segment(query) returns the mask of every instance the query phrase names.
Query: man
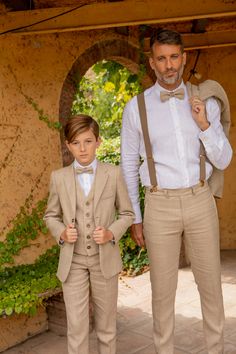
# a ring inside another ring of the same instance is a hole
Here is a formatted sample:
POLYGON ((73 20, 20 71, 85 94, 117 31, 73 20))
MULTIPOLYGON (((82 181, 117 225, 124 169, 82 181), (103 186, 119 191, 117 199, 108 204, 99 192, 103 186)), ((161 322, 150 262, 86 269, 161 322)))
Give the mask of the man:
POLYGON ((157 78, 156 84, 144 92, 148 126, 157 183, 157 188, 152 188, 149 172, 137 100, 136 96, 126 105, 123 116, 122 135, 122 164, 123 172, 136 216, 135 222, 131 228, 132 237, 140 247, 146 244, 150 263, 150 274, 152 289, 152 299, 155 349, 158 354, 174 354, 174 306, 178 272, 179 257, 182 235, 184 235, 185 245, 200 295, 202 308, 204 332, 208 354, 223 354, 223 337, 224 315, 220 274, 219 231, 217 211, 214 198, 207 182, 212 173, 213 166, 223 171, 229 164, 233 153, 220 122, 220 110, 215 98, 210 98, 205 101, 196 96, 189 98, 186 86, 181 79, 186 61, 186 55, 180 34, 169 30, 158 30, 152 35, 150 43, 151 49, 150 64, 157 78), (205 165, 205 183, 199 183, 200 157, 200 141, 204 146, 207 158, 205 165), (144 220, 142 224, 138 192, 139 174, 142 184, 146 187, 144 220), (143 162, 140 166, 140 156, 143 162))

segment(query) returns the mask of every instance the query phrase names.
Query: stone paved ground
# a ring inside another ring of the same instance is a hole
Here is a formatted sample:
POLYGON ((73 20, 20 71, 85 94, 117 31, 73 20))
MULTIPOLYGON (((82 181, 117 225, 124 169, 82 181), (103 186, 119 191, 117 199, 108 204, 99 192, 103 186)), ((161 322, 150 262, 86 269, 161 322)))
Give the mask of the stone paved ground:
MULTIPOLYGON (((117 354, 155 354, 152 338, 151 294, 149 278, 149 272, 135 278, 122 277, 119 284, 118 321, 117 354)), ((176 303, 176 309, 175 354, 208 354, 204 348, 200 304, 197 290, 193 278, 192 274, 189 268, 179 270, 179 279, 176 303)), ((236 354, 236 251, 226 251, 222 253, 222 277, 226 319, 225 338, 225 354, 236 354)), ((49 331, 30 339, 24 343, 4 352, 6 354, 66 354, 66 337, 57 335, 49 331)), ((96 347, 96 339, 93 333, 91 336, 91 354, 97 354, 96 347)))

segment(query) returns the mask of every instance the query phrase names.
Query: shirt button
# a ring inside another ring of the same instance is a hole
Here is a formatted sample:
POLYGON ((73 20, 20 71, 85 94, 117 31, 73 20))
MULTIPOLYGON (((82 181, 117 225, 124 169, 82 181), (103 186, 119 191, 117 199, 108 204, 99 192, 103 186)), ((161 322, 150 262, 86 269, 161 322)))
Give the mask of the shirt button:
POLYGON ((87 235, 87 239, 90 239, 92 237, 89 235, 87 235))
POLYGON ((90 224, 87 224, 86 227, 89 228, 90 228, 90 224))
POLYGON ((87 249, 91 249, 91 246, 87 246, 87 249))
POLYGON ((89 217, 90 215, 90 213, 86 213, 86 217, 89 217))

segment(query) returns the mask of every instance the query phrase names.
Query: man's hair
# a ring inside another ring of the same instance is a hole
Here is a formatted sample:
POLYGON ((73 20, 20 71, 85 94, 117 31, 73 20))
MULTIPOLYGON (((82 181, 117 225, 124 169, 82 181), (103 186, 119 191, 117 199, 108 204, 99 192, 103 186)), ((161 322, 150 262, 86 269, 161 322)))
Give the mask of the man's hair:
POLYGON ((91 130, 95 136, 96 140, 98 140, 99 134, 99 126, 98 124, 91 116, 83 114, 79 114, 71 117, 66 124, 64 130, 65 139, 66 139, 68 143, 70 143, 74 141, 77 135, 78 135, 87 131, 91 129, 91 130))
POLYGON ((154 43, 164 44, 175 45, 179 45, 183 54, 184 50, 184 47, 181 35, 177 32, 172 30, 164 29, 158 28, 160 29, 157 29, 153 30, 150 40, 150 46, 151 50, 152 50, 154 43))

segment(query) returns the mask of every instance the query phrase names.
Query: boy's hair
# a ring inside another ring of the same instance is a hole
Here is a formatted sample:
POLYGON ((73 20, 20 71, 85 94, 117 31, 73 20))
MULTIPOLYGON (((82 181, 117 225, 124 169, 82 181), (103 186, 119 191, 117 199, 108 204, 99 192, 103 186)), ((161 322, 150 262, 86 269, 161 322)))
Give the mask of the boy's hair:
POLYGON ((99 126, 98 124, 91 116, 83 114, 78 114, 78 115, 71 117, 66 124, 64 128, 64 132, 65 138, 69 144, 70 143, 73 142, 78 134, 80 134, 91 129, 91 130, 95 136, 96 140, 98 140, 99 134, 99 126))
POLYGON ((184 47, 181 35, 178 32, 171 30, 159 28, 160 29, 155 29, 152 33, 151 37, 150 38, 150 46, 151 50, 152 50, 154 43, 165 44, 174 45, 178 45, 182 48, 181 49, 182 54, 184 51, 184 47))

